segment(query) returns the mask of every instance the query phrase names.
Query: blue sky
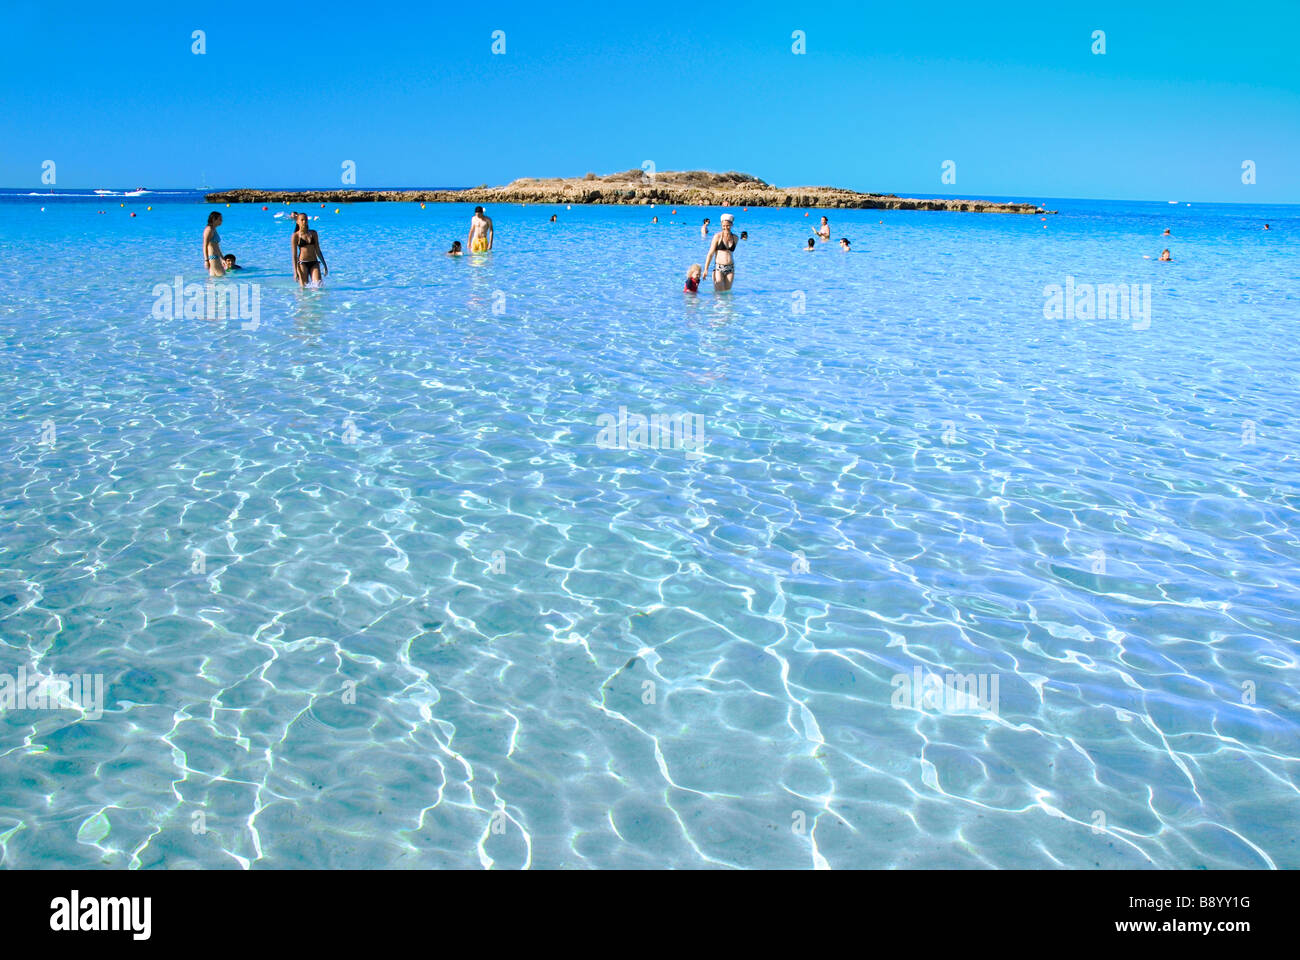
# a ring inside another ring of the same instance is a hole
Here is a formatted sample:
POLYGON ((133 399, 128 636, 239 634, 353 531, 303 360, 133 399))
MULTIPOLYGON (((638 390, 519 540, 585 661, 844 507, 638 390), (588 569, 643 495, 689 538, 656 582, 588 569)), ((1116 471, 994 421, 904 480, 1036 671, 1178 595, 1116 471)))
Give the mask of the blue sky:
POLYGON ((1300 203, 1300 3, 1049 3, 583 4, 415 4, 67 3, 8 0, 0 31, 0 186, 39 186, 42 160, 56 161, 58 187, 134 187, 263 186, 339 186, 342 161, 355 161, 358 187, 500 184, 519 176, 563 176, 635 168, 649 159, 662 169, 739 169, 781 185, 825 184, 897 193, 1300 203), (505 30, 506 54, 492 54, 492 31, 505 30), (1105 30, 1106 54, 1092 54, 1092 31, 1105 30), (1256 163, 1256 184, 1241 183, 1242 161, 1256 163), (206 31, 206 54, 191 53, 195 29, 206 31), (795 29, 806 33, 806 54, 791 52, 795 29), (946 160, 956 164, 956 184, 940 182, 946 160))

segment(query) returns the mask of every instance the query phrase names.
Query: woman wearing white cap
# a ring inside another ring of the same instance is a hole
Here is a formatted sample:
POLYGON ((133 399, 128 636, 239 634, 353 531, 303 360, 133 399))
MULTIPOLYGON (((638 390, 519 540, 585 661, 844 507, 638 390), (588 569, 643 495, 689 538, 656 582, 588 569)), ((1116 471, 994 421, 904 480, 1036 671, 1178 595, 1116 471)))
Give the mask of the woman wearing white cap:
POLYGON ((705 264, 705 271, 708 271, 710 263, 714 261, 713 282, 715 291, 725 291, 730 289, 734 280, 734 251, 739 241, 732 231, 734 216, 728 213, 722 215, 719 232, 712 239, 705 264))

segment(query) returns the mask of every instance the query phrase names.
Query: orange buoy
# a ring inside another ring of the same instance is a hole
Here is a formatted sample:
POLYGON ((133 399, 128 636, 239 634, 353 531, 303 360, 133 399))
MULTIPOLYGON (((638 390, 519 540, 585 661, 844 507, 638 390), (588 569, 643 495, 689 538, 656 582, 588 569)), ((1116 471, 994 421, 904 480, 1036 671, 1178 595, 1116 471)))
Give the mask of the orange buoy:
POLYGON ((265 211, 268 210, 268 206, 265 205, 261 208, 265 211))

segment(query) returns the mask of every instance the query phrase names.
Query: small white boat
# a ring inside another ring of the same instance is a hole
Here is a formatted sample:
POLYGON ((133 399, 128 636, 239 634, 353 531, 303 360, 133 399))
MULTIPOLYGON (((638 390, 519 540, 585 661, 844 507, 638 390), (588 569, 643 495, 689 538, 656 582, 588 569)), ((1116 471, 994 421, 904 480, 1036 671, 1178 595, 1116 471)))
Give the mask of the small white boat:
POLYGON ((113 195, 116 191, 104 189, 97 189, 93 191, 97 195, 113 195))
POLYGON ((141 196, 151 192, 144 188, 138 188, 135 190, 126 192, 123 196, 132 197, 141 196))

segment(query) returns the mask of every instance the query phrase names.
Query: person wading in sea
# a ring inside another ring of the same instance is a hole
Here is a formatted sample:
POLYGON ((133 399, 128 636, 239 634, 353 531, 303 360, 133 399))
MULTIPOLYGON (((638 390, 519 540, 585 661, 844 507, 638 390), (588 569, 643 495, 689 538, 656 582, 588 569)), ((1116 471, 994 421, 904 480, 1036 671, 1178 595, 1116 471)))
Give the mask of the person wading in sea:
POLYGON ((705 269, 707 273, 710 262, 715 262, 713 281, 715 291, 726 291, 730 289, 734 280, 734 252, 739 241, 738 237, 732 232, 734 216, 728 213, 722 215, 719 232, 713 236, 705 263, 705 269))
POLYGON ((494 229, 492 219, 486 215, 482 206, 476 206, 471 222, 468 240, 468 247, 471 253, 485 252, 492 249, 494 241, 494 229))

